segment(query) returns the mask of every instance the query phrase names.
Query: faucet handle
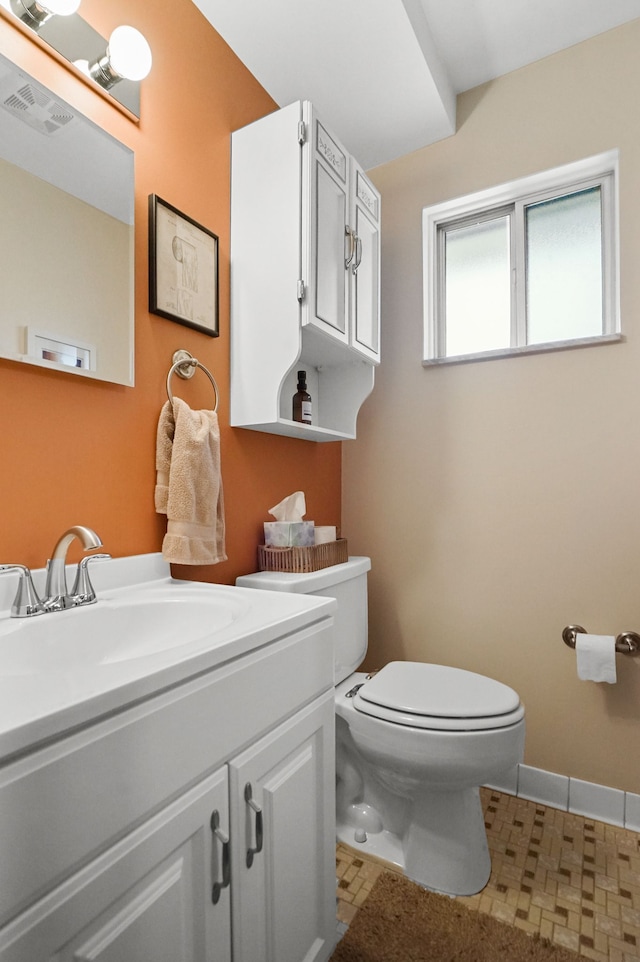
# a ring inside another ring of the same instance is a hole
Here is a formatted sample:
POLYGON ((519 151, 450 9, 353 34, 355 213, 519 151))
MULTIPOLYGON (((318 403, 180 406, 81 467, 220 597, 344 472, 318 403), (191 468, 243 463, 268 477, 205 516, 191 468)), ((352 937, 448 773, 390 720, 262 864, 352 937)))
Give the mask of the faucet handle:
POLYGON ((75 579, 69 599, 70 606, 77 606, 91 604, 97 600, 95 592, 89 576, 88 565, 94 561, 107 560, 111 559, 111 555, 107 553, 97 553, 99 554, 88 555, 81 559, 78 565, 75 579))
POLYGON ((33 584, 31 573, 28 567, 18 564, 1 564, 0 572, 15 571, 19 572, 19 580, 17 592, 11 610, 12 617, 29 617, 45 613, 45 608, 38 595, 33 584))

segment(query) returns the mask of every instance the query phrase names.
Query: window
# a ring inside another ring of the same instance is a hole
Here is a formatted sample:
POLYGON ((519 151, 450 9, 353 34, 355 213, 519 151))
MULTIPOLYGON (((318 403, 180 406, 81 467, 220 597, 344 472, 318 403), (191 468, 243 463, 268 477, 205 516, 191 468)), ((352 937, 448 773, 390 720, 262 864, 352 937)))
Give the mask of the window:
POLYGON ((617 280, 617 223, 616 194, 617 150, 423 210, 425 338, 424 364, 550 349, 619 339, 617 280))

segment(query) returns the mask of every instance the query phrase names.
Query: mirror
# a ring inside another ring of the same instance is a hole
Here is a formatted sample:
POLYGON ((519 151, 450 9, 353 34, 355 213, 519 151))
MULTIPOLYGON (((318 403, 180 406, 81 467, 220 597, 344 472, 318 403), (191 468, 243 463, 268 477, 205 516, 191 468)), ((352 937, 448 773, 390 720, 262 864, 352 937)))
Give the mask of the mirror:
POLYGON ((133 382, 134 313, 134 157, 134 153, 5 58, 0 56, 0 333, 0 357, 130 386, 133 382))

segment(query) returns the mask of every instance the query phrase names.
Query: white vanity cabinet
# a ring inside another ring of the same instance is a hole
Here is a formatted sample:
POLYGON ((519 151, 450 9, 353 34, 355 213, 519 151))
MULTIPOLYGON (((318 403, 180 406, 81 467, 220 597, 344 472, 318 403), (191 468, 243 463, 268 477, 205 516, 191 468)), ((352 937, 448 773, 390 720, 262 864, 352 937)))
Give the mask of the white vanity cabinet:
POLYGON ((232 877, 236 886, 232 893, 232 909, 234 957, 250 962, 277 962, 327 959, 327 947, 333 948, 335 927, 335 828, 328 828, 333 820, 333 799, 329 804, 325 781, 335 781, 334 772, 326 773, 326 759, 333 756, 332 732, 335 709, 334 695, 330 694, 238 756, 230 765, 231 797, 235 800, 231 811, 232 877), (256 814, 247 804, 247 785, 262 810, 262 851, 256 836, 256 814), (331 855, 331 873, 330 900, 326 899, 326 873, 328 848, 331 855))
POLYGON ((273 962, 325 962, 335 945, 334 703, 331 622, 326 616, 314 624, 23 755, 0 768, 0 962, 273 962))
POLYGON ((380 274, 380 196, 362 169, 324 125, 310 103, 298 101, 232 134, 231 284, 231 425, 314 440, 341 440, 355 437, 357 412, 373 388, 375 366, 379 362, 380 274), (307 425, 292 421, 291 399, 296 389, 296 372, 302 368, 307 374, 307 387, 313 399, 313 424, 307 425))
POLYGON ((211 842, 210 819, 215 810, 228 820, 227 772, 224 768, 134 831, 16 918, 0 935, 0 957, 3 961, 100 962, 119 960, 166 962, 232 962, 229 889, 223 892, 214 912, 210 904, 211 879, 217 860, 211 842))

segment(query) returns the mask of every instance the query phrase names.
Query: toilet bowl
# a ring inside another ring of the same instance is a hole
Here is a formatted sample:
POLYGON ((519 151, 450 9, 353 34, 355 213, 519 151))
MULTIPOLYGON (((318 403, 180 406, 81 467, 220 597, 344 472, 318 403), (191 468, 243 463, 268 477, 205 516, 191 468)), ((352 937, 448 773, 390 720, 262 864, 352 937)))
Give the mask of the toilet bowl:
POLYGON ((482 890, 492 871, 478 786, 499 776, 522 759, 524 744, 524 710, 514 690, 481 675, 445 666, 406 662, 391 662, 368 682, 365 674, 355 673, 336 688, 337 740, 337 808, 338 836, 347 843, 366 845, 371 853, 402 866, 407 875, 428 888, 454 895, 469 895, 482 890), (341 784, 341 773, 347 771, 347 780, 341 784), (414 697, 401 697, 409 689, 414 697))
POLYGON ((336 715, 336 810, 338 839, 400 866, 408 877, 430 889, 453 895, 471 895, 481 890, 489 878, 491 867, 479 789, 522 761, 525 735, 524 709, 515 690, 498 681, 463 669, 418 662, 391 662, 371 676, 353 670, 361 664, 367 647, 366 574, 371 565, 368 558, 352 558, 348 562, 308 574, 263 572, 238 578, 239 585, 336 597, 339 606, 335 617, 336 715))

